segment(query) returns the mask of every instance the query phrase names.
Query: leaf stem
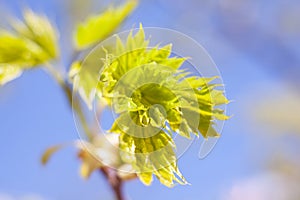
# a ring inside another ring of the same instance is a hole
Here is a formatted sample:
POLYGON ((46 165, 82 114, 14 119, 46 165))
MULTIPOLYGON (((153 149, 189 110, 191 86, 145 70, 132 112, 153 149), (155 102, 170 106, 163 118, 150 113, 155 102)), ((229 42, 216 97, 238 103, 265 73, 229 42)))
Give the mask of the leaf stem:
POLYGON ((73 86, 67 83, 67 82, 61 74, 54 66, 49 63, 47 63, 45 68, 53 77, 61 87, 67 99, 71 109, 74 110, 79 119, 83 129, 86 136, 89 141, 92 141, 94 135, 91 130, 87 121, 86 120, 83 110, 82 105, 81 107, 80 99, 75 95, 73 95, 72 87, 73 86))
MULTIPOLYGON (((83 129, 86 135, 88 140, 90 141, 94 138, 94 134, 93 134, 85 117, 82 106, 81 106, 79 97, 74 95, 73 96, 72 88, 73 90, 72 85, 67 82, 62 75, 54 66, 49 63, 48 62, 45 66, 46 71, 53 76, 53 77, 61 87, 63 89, 64 93, 68 100, 71 109, 73 109, 76 113, 79 119, 83 129)), ((123 183, 123 182, 117 174, 115 169, 114 169, 107 167, 102 167, 100 170, 108 182, 112 189, 115 195, 116 199, 117 200, 125 200, 122 189, 123 183)))

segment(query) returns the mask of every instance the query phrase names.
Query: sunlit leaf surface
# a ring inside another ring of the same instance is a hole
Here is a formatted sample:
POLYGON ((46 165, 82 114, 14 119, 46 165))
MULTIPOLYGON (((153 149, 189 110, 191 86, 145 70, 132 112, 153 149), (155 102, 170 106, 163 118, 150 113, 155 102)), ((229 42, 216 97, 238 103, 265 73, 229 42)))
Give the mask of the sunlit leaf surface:
POLYGON ((58 56, 57 35, 55 30, 46 17, 38 15, 27 9, 24 13, 24 22, 19 21, 15 20, 12 25, 14 31, 8 32, 10 31, 0 30, 0 84, 4 84, 9 81, 19 76, 23 70, 43 64, 57 57, 58 56))
POLYGON ((95 44, 112 34, 115 30, 135 8, 137 4, 137 0, 128 0, 125 4, 119 7, 110 7, 104 12, 99 15, 90 17, 84 22, 77 27, 75 34, 75 42, 78 49, 83 49, 95 44))
POLYGON ((182 136, 187 138, 191 138, 191 134, 198 136, 200 132, 204 138, 220 136, 213 127, 214 120, 224 120, 228 119, 223 110, 215 106, 229 103, 222 91, 217 90, 218 85, 211 83, 218 77, 206 78, 198 77, 190 75, 187 71, 179 69, 185 60, 184 58, 171 57, 171 44, 164 47, 158 47, 151 48, 147 46, 149 42, 146 38, 142 28, 134 35, 131 31, 125 43, 118 39, 115 48, 107 51, 106 59, 104 62, 104 69, 100 78, 97 90, 98 94, 109 102, 119 116, 115 121, 110 131, 116 133, 120 133, 120 146, 122 153, 122 157, 125 162, 132 164, 142 182, 148 185, 152 183, 152 175, 154 175, 159 179, 161 183, 169 187, 173 186, 175 182, 182 184, 187 184, 184 178, 178 170, 175 152, 175 145, 172 137, 172 133, 177 133, 182 136))

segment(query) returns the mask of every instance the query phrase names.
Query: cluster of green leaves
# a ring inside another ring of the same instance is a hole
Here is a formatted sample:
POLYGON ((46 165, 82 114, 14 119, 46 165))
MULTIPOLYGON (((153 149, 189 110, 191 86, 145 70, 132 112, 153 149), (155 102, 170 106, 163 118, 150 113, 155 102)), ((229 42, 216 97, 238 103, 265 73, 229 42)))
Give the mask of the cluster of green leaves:
POLYGON ((175 151, 175 146, 171 133, 177 133, 184 137, 189 138, 191 133, 197 136, 200 132, 205 138, 220 136, 213 127, 214 120, 227 120, 228 118, 223 111, 216 106, 229 103, 222 91, 215 88, 219 85, 209 83, 218 77, 206 78, 191 76, 188 72, 179 69, 186 59, 177 57, 171 57, 172 45, 149 47, 149 41, 145 37, 144 29, 140 27, 139 31, 134 35, 132 31, 124 43, 117 36, 115 47, 108 48, 102 56, 103 66, 96 66, 97 70, 102 69, 101 76, 95 75, 92 66, 83 67, 76 76, 80 81, 78 87, 87 104, 91 105, 96 93, 102 98, 106 99, 108 103, 113 106, 114 110, 119 116, 115 121, 110 131, 120 134, 120 147, 123 160, 132 165, 141 181, 147 185, 151 184, 153 174, 165 185, 170 187, 176 182, 183 184, 187 183, 178 169, 175 151), (86 77, 90 78, 88 84, 84 81, 86 77))
MULTIPOLYGON (((59 57, 59 50, 57 42, 59 35, 54 27, 45 16, 36 14, 30 10, 25 10, 23 14, 24 18, 23 22, 15 19, 12 23, 11 31, 4 30, 0 30, 0 85, 3 85, 21 75, 24 70, 39 66, 47 63, 59 57)), ((74 42, 77 50, 83 50, 92 46, 105 39, 115 31, 118 27, 134 9, 137 4, 138 0, 128 0, 124 5, 117 7, 110 7, 101 14, 96 16, 89 17, 82 23, 77 26, 74 32, 74 42)))
POLYGON ((17 77, 21 74, 23 70, 38 66, 56 58, 58 56, 57 35, 55 30, 46 17, 38 15, 29 10, 24 11, 24 22, 16 20, 16 21, 12 23, 12 31, 0 30, 0 85, 4 84, 11 80, 15 79, 17 77))

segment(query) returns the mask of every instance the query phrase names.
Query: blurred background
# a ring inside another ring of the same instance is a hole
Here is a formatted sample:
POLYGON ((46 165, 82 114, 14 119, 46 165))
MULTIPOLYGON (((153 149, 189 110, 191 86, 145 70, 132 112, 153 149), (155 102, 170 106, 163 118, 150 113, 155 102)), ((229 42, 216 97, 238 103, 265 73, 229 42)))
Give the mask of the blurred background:
MULTIPOLYGON (((140 5, 120 29, 125 31, 142 22, 145 27, 162 27, 174 29, 192 37, 206 48, 221 72, 226 88, 227 97, 234 101, 228 106, 227 113, 234 116, 225 125, 220 140, 210 155, 203 160, 198 159, 200 144, 197 140, 179 161, 182 172, 191 184, 190 186, 177 186, 170 190, 155 180, 152 186, 146 187, 137 180, 128 182, 125 187, 126 196, 130 200, 172 199, 177 200, 196 200, 200 199, 217 200, 300 200, 300 159, 300 39, 300 2, 296 0, 276 0, 270 1, 248 0, 223 0, 209 1, 187 0, 141 0, 140 5)), ((35 69, 27 72, 20 78, 0 88, 0 200, 63 200, 67 199, 78 200, 86 199, 93 200, 113 200, 113 194, 101 175, 94 174, 89 181, 82 180, 78 175, 79 161, 76 157, 76 149, 68 148, 58 153, 45 168, 39 162, 43 151, 49 146, 77 139, 76 129, 71 111, 59 86, 42 69, 35 69)), ((103 11, 112 1, 102 0, 47 0, 43 1, 33 0, 0 0, 0 27, 5 29, 11 16, 21 17, 22 8, 31 8, 34 12, 45 13, 57 27, 60 32, 60 42, 63 58, 71 57, 72 33, 75 24, 91 14, 103 11)), ((67 65, 68 60, 63 60, 63 65, 67 65)), ((120 1, 113 1, 117 5, 120 1)))

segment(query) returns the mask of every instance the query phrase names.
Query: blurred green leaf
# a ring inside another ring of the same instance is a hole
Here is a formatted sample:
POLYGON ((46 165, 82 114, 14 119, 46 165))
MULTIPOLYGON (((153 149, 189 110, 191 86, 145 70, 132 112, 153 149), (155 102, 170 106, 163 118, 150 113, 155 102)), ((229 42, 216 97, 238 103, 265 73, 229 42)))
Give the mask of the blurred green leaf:
POLYGON ((58 35, 54 27, 46 17, 35 13, 30 10, 25 10, 23 16, 24 14, 24 22, 18 21, 12 24, 14 25, 13 26, 16 31, 20 36, 25 37, 33 42, 39 46, 47 55, 49 60, 57 57, 59 53, 58 48, 57 42, 58 38, 58 35))
POLYGON ((14 34, 7 32, 3 31, 1 32, 0 33, 0 64, 4 66, 7 65, 16 65, 20 67, 21 68, 26 68, 38 65, 39 64, 43 61, 45 60, 45 56, 44 52, 40 47, 30 40, 14 34))
POLYGON ((77 49, 83 49, 91 46, 97 43, 112 34, 115 30, 125 19, 134 9, 137 5, 138 1, 136 0, 128 0, 125 4, 117 8, 112 7, 108 8, 105 12, 97 16, 90 17, 83 23, 78 26, 75 33, 75 41, 77 49))
POLYGON ((74 88, 74 89, 78 91, 80 95, 88 106, 90 108, 91 108, 93 100, 94 100, 96 93, 96 88, 98 83, 99 77, 99 73, 103 67, 103 62, 104 61, 100 60, 106 56, 106 52, 101 48, 97 48, 94 52, 93 50, 84 61, 85 62, 79 61, 77 61, 73 62, 69 71, 69 77, 71 82, 73 82, 74 88))
POLYGON ((31 11, 27 10, 24 13, 24 23, 20 21, 15 20, 12 24, 14 31, 11 32, 3 30, 0 31, 0 70, 1 84, 5 84, 7 82, 16 78, 20 75, 23 70, 28 69, 47 62, 57 57, 58 55, 57 38, 57 34, 46 17, 37 15, 31 11))
POLYGON ((1 66, 0 64, 0 86, 3 85, 8 82, 18 77, 22 74, 22 70, 18 67, 17 66, 9 65, 1 66))

